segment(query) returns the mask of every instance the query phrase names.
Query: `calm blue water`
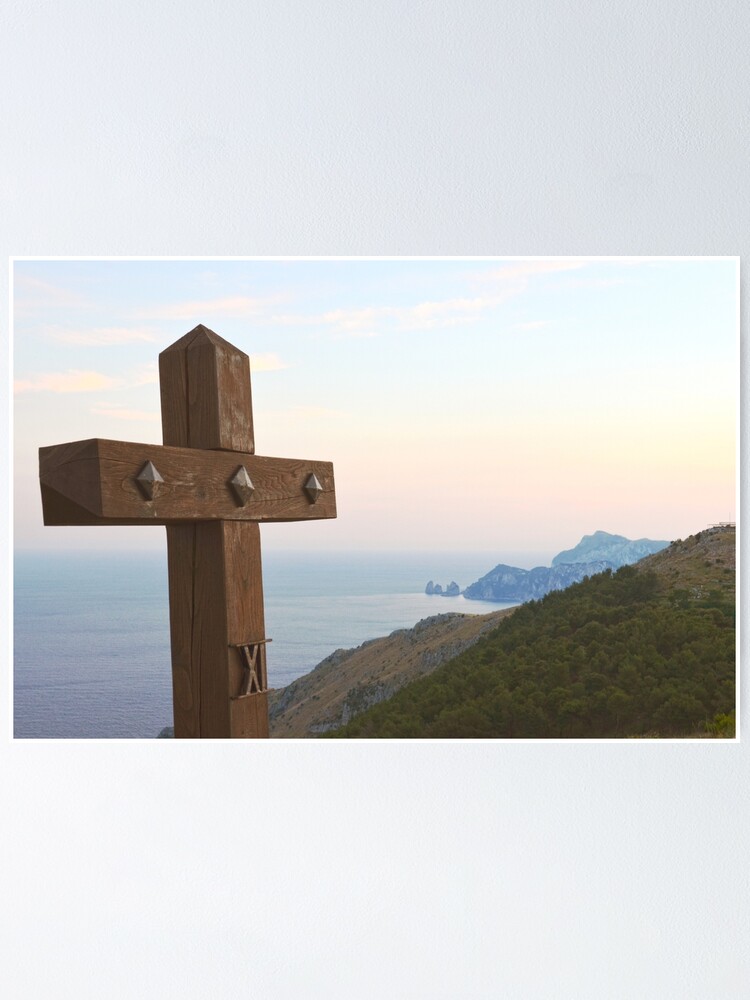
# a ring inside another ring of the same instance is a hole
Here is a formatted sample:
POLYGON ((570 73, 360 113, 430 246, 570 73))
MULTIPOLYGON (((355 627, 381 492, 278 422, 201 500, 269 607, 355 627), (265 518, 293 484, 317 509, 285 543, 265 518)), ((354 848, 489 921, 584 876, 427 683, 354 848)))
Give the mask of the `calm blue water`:
MULTIPOLYGON (((14 574, 14 733, 16 737, 53 738, 152 738, 172 720, 166 550, 162 553, 17 553, 14 574)), ((475 554, 379 553, 301 554, 269 551, 263 556, 266 633, 274 640, 268 647, 269 686, 280 688, 305 673, 335 649, 353 647, 434 614, 446 612, 487 613, 504 605, 423 594, 429 578, 445 586, 454 579, 463 589, 506 558, 475 554)), ((535 565, 533 557, 515 556, 515 565, 535 565)))

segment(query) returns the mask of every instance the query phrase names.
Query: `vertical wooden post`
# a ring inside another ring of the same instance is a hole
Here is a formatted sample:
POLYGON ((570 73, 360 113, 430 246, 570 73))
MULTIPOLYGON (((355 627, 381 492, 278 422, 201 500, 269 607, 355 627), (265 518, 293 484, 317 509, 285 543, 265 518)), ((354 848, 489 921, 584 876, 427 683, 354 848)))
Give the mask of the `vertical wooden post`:
MULTIPOLYGON (((241 654, 235 645, 265 640, 259 525, 255 522, 218 520, 167 526, 175 738, 268 738, 267 692, 263 691, 239 697, 244 673, 241 654)), ((198 326, 159 356, 163 439, 165 445, 255 453, 248 356, 203 326, 198 326)))

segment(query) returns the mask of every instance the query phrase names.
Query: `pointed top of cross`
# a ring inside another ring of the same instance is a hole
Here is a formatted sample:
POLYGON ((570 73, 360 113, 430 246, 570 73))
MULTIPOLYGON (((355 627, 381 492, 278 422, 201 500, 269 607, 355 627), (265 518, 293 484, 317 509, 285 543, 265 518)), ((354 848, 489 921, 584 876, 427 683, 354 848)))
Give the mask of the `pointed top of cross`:
POLYGON ((160 353, 161 355, 185 351, 190 348, 195 348, 210 345, 243 357, 248 356, 238 348, 221 337, 203 324, 199 324, 160 353))
POLYGON ((205 326, 200 324, 159 354, 159 359, 164 443, 170 445, 254 452, 254 441, 249 356, 205 326))

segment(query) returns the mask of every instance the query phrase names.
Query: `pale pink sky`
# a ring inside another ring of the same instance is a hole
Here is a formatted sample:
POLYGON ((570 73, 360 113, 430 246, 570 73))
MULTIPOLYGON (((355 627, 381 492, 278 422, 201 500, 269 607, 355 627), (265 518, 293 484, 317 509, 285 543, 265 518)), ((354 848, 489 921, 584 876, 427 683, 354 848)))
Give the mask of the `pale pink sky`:
POLYGON ((19 261, 14 265, 15 535, 17 548, 153 548, 164 545, 163 528, 43 528, 37 476, 38 446, 94 437, 161 443, 156 356, 199 322, 251 354, 257 453, 334 461, 339 515, 338 521, 264 526, 264 547, 296 549, 417 549, 557 552, 598 528, 632 537, 672 538, 689 534, 714 521, 735 519, 738 381, 737 258, 592 260, 164 261, 19 261))

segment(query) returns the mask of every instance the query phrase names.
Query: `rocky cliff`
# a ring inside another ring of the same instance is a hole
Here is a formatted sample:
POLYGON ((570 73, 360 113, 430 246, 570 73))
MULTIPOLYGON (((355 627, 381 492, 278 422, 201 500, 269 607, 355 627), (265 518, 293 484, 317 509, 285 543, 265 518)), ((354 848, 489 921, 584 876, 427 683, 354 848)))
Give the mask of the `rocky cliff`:
POLYGON ((389 698, 404 684, 427 674, 472 645, 515 609, 504 609, 487 615, 440 614, 423 620, 412 628, 397 630, 387 637, 371 640, 354 649, 335 651, 310 672, 282 689, 269 692, 270 733, 273 738, 298 738, 312 737, 340 726, 367 708, 389 698))
POLYGON ((444 591, 441 584, 435 584, 431 579, 427 584, 425 590, 425 594, 429 595, 452 596, 459 596, 461 592, 459 586, 455 581, 451 581, 444 591))
POLYGON ((666 548, 671 543, 643 538, 635 541, 600 530, 586 536, 572 549, 561 552, 552 559, 550 567, 537 567, 531 570, 527 570, 500 564, 464 591, 465 598, 495 601, 514 601, 523 602, 534 599, 539 599, 554 590, 561 590, 590 576, 608 569, 616 570, 624 565, 629 565, 666 548))
POLYGON ((590 535, 585 535, 574 549, 562 551, 551 560, 552 567, 574 563, 589 563, 597 561, 606 561, 614 569, 634 563, 667 547, 670 543, 666 541, 643 538, 636 540, 630 540, 622 536, 599 530, 590 535))
POLYGON ((572 584, 612 567, 609 562, 598 561, 594 562, 566 564, 554 567, 538 567, 528 570, 501 564, 464 590, 464 597, 470 599, 508 602, 515 601, 522 603, 534 599, 540 599, 551 591, 564 589, 572 584))

